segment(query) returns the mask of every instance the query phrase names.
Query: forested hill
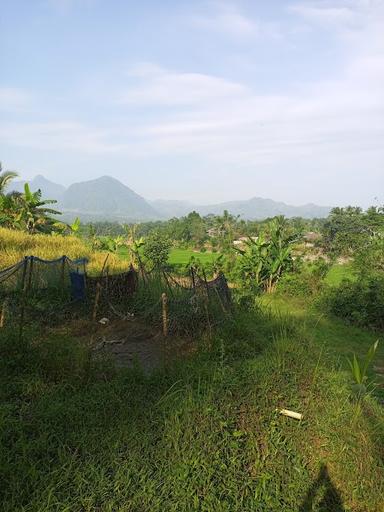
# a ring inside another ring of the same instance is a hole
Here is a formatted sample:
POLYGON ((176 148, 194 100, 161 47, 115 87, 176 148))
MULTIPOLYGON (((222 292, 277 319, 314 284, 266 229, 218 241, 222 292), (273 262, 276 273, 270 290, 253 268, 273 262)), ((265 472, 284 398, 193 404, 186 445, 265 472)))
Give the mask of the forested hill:
MULTIPOLYGON (((287 217, 318 218, 326 217, 332 208, 310 204, 299 206, 294 206, 268 199, 256 197, 247 200, 231 201, 222 203, 206 205, 199 205, 180 200, 162 200, 148 201, 118 180, 109 176, 105 176, 95 179, 73 184, 66 188, 39 175, 29 183, 32 190, 41 189, 44 198, 58 199, 58 209, 64 213, 64 217, 69 219, 78 216, 84 221, 102 220, 125 221, 163 220, 186 215, 192 211, 195 211, 202 215, 214 214, 219 215, 227 209, 232 215, 251 220, 260 220, 278 215, 283 215, 287 217)), ((12 184, 12 190, 22 191, 25 182, 19 181, 12 184)))
POLYGON ((283 215, 287 217, 318 218, 323 218, 327 217, 331 209, 330 207, 319 206, 314 204, 308 204, 300 206, 294 206, 268 199, 257 197, 247 200, 231 201, 222 203, 207 205, 194 205, 188 202, 174 201, 166 201, 162 200, 151 202, 155 209, 164 216, 178 216, 185 215, 194 210, 201 215, 206 215, 211 214, 220 215, 226 210, 234 215, 238 215, 242 218, 252 220, 260 220, 279 215, 283 215))

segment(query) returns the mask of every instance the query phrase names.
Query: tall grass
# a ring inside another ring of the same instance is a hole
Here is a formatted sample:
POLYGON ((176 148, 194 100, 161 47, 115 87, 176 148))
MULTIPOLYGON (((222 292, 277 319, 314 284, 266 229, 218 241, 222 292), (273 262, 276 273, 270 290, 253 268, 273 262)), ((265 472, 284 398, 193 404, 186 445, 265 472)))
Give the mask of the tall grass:
POLYGON ((361 512, 382 510, 384 468, 382 460, 383 414, 371 399, 366 402, 367 409, 351 428, 354 409, 350 401, 347 376, 337 370, 337 364, 312 341, 302 336, 288 321, 265 313, 242 311, 212 339, 212 349, 196 353, 188 359, 146 376, 138 370, 115 372, 105 363, 89 358, 86 348, 77 340, 58 337, 43 342, 33 333, 20 343, 12 332, 0 333, 0 401, 2 450, 0 454, 0 498, 4 512, 61 510, 154 512, 171 511, 270 512, 312 510, 339 512, 338 501, 343 501, 346 510, 361 512), (283 407, 304 413, 304 420, 300 423, 278 415, 275 409, 283 407), (329 477, 318 482, 325 464, 329 477))
MULTIPOLYGON (((88 270, 91 274, 100 272, 103 266, 107 253, 94 251, 84 240, 76 236, 70 236, 37 234, 31 235, 21 231, 12 230, 4 228, 0 228, 0 270, 10 266, 18 262, 28 255, 38 256, 38 257, 49 260, 58 258, 64 255, 72 259, 81 258, 86 257, 89 261, 88 270)), ((108 265, 110 272, 117 272, 126 270, 129 265, 129 261, 123 261, 112 253, 108 258, 108 265)))

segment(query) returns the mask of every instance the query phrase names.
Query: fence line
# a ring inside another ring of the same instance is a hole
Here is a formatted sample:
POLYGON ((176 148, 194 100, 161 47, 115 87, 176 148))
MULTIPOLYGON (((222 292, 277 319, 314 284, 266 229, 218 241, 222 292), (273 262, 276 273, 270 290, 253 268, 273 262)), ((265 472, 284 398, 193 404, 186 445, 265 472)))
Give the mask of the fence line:
POLYGON ((71 259, 64 255, 53 260, 48 260, 34 256, 28 256, 11 266, 0 271, 0 326, 10 322, 16 323, 22 336, 24 323, 29 319, 40 322, 41 325, 54 325, 72 318, 84 318, 84 315, 95 322, 99 316, 115 315, 120 318, 129 318, 132 311, 136 311, 145 318, 153 322, 166 333, 180 332, 184 328, 193 334, 205 325, 211 330, 212 326, 220 323, 231 311, 231 296, 224 274, 220 274, 209 282, 204 273, 202 277, 192 270, 189 278, 184 278, 182 283, 167 271, 146 273, 142 268, 142 277, 132 266, 124 273, 109 275, 107 270, 98 276, 88 276, 86 270, 87 258, 71 259), (163 318, 166 304, 166 322, 163 318))

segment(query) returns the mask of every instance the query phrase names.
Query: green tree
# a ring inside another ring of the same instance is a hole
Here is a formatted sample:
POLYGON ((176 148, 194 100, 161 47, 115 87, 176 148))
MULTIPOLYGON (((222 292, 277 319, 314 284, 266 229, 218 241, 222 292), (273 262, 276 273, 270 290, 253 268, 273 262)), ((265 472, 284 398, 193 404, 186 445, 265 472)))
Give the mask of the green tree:
POLYGON ((167 263, 170 251, 172 244, 171 240, 165 235, 159 232, 152 232, 145 240, 143 246, 143 254, 146 260, 156 268, 159 269, 165 266, 167 263))
POLYGON ((16 172, 12 171, 3 171, 2 165, 0 161, 0 194, 3 195, 5 194, 5 191, 13 179, 14 179, 19 176, 16 172))

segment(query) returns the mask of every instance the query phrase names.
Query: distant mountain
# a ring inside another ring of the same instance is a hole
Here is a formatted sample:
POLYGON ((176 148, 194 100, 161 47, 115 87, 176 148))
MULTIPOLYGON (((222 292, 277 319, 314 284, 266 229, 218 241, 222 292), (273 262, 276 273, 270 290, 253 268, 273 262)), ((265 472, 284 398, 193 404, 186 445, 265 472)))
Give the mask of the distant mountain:
MULTIPOLYGON (((59 200, 66 190, 64 186, 53 182, 47 179, 43 175, 38 175, 28 182, 31 190, 34 191, 41 189, 44 198, 49 199, 54 199, 59 200)), ((10 191, 14 191, 23 192, 26 181, 13 181, 10 187, 10 191)))
POLYGON ((146 220, 158 218, 159 214, 155 210, 145 199, 123 184, 119 181, 109 176, 104 176, 96 179, 73 184, 66 190, 62 196, 58 206, 68 217, 68 214, 77 215, 88 220, 110 220, 129 221, 146 220))
POLYGON ((270 199, 258 198, 256 197, 248 200, 233 201, 209 205, 198 205, 183 201, 161 200, 151 201, 152 206, 165 218, 177 217, 185 215, 194 210, 201 215, 205 215, 212 214, 219 215, 223 214, 224 210, 228 210, 232 215, 240 215, 241 219, 260 220, 278 215, 283 215, 287 217, 319 218, 326 217, 329 213, 331 208, 309 204, 301 206, 294 206, 288 205, 282 202, 277 202, 270 199))
POLYGON ((152 206, 158 213, 161 217, 168 218, 184 216, 199 207, 187 201, 175 200, 153 200, 149 202, 152 206))
MULTIPOLYGON (((57 209, 63 212, 62 219, 66 221, 72 220, 78 215, 83 222, 102 220, 110 220, 123 222, 128 221, 163 220, 186 215, 192 211, 196 211, 202 215, 214 214, 221 215, 225 210, 244 219, 255 220, 260 220, 278 215, 283 215, 287 217, 319 218, 326 217, 332 208, 311 204, 300 206, 294 206, 264 198, 256 197, 246 200, 232 201, 208 205, 197 205, 187 201, 175 200, 156 200, 148 201, 117 180, 109 176, 105 176, 92 180, 73 184, 66 189, 61 185, 54 183, 39 175, 29 182, 32 190, 42 189, 44 198, 58 199, 57 209)), ((23 191, 24 181, 13 182, 10 190, 23 191)))
POLYGON ((287 217, 320 218, 325 217, 329 214, 331 207, 318 206, 314 204, 308 204, 301 206, 294 206, 264 198, 255 197, 248 200, 237 201, 233 201, 217 204, 197 207, 197 211, 202 215, 213 214, 222 214, 224 210, 228 210, 232 215, 239 215, 245 219, 261 220, 269 217, 273 217, 277 215, 283 215, 287 217))

